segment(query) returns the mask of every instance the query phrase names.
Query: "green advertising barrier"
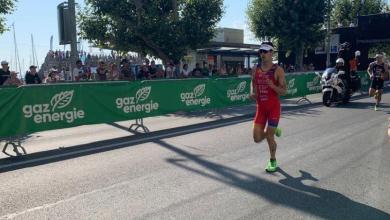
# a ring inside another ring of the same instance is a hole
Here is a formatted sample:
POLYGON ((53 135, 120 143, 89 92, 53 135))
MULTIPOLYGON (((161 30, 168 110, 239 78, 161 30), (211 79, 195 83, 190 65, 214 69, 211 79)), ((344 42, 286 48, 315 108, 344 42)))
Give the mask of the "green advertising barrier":
POLYGON ((157 81, 97 83, 47 85, 41 86, 27 86, 16 88, 0 88, 0 121, 0 137, 7 137, 47 130, 71 127, 82 125, 113 122, 162 115, 179 111, 188 111, 213 108, 219 108, 250 103, 249 98, 249 92, 250 79, 229 79, 213 80, 205 79, 157 81))
POLYGON ((314 73, 296 73, 292 74, 287 74, 286 76, 287 90, 287 95, 282 98, 288 98, 303 97, 310 94, 313 94, 321 92, 321 87, 320 80, 321 82, 321 77, 314 73))
POLYGON ((362 72, 358 72, 358 75, 361 79, 361 90, 364 92, 368 92, 371 82, 371 81, 367 72, 365 71, 360 71, 362 72))
MULTIPOLYGON (((82 125, 105 123, 143 118, 171 113, 179 111, 187 111, 220 108, 238 105, 244 105, 252 103, 249 97, 251 78, 248 76, 243 78, 200 79, 127 82, 82 83, 74 84, 55 84, 34 86, 12 87, 0 87, 0 138, 22 135, 40 131, 72 127, 82 125)), ((286 75, 288 94, 282 98, 302 97, 311 94, 321 92, 320 77, 312 73, 286 75)), ((362 86, 368 89, 369 81, 367 74, 359 73, 362 78, 362 86)))

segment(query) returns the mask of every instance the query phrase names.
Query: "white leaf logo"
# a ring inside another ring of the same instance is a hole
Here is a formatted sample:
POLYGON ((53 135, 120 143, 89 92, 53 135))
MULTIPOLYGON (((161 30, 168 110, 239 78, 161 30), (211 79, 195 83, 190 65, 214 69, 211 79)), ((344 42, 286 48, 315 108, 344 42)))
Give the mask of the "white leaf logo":
POLYGON ((149 86, 150 87, 145 87, 137 91, 136 96, 136 103, 138 103, 140 101, 145 101, 149 96, 151 91, 151 87, 149 86))
POLYGON ((245 90, 247 82, 245 81, 242 82, 238 85, 236 91, 238 92, 236 93, 241 93, 245 90))
POLYGON ((200 84, 202 85, 197 85, 199 86, 195 87, 193 92, 195 96, 195 97, 199 97, 202 96, 205 91, 205 89, 206 85, 204 84, 200 84))
POLYGON ((313 79, 313 83, 314 85, 318 85, 320 81, 321 77, 318 76, 313 79))
POLYGON ((292 89, 293 88, 295 83, 295 79, 291 79, 288 84, 288 89, 292 89))
POLYGON ((52 107, 52 111, 54 111, 57 107, 57 109, 61 109, 64 108, 69 105, 72 100, 73 94, 74 94, 74 90, 70 91, 67 91, 59 93, 52 97, 51 102, 50 102, 52 107))

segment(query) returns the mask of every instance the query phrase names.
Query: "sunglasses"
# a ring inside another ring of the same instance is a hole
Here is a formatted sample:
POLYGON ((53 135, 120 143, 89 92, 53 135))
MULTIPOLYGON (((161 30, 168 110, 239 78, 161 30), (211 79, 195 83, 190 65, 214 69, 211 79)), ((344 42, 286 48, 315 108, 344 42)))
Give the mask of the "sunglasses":
POLYGON ((259 50, 260 55, 261 54, 264 53, 268 53, 270 51, 265 50, 261 50, 263 49, 259 50))

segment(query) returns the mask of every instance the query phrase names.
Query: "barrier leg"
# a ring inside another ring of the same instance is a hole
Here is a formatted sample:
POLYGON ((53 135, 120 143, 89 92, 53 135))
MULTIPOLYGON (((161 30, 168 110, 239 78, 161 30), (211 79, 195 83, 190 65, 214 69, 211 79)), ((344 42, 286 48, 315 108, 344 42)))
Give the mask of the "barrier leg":
POLYGON ((301 97, 297 102, 296 100, 296 104, 298 104, 302 102, 306 102, 305 101, 309 103, 309 104, 313 104, 312 103, 306 96, 301 97))
POLYGON ((129 129, 127 130, 132 131, 138 131, 138 129, 144 130, 143 131, 144 133, 148 133, 151 131, 144 125, 143 118, 140 119, 136 119, 135 123, 130 125, 129 129))
POLYGON ((218 108, 214 108, 216 109, 213 109, 209 112, 207 113, 205 117, 208 118, 212 118, 217 117, 221 119, 223 119, 223 116, 221 114, 222 111, 218 108))
POLYGON ((25 149, 21 144, 21 139, 19 138, 10 138, 12 139, 7 139, 3 148, 2 152, 8 156, 12 157, 26 155, 27 153, 25 149), (7 149, 11 144, 13 148, 13 151, 16 155, 9 154, 7 151, 7 149), (21 153, 19 150, 20 148, 22 151, 21 153))

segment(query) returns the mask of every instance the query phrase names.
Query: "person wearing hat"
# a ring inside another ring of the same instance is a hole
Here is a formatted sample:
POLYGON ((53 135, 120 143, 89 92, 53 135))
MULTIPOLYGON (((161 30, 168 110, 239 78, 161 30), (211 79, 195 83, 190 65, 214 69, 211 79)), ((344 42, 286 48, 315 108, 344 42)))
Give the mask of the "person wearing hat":
POLYGON ((42 82, 42 81, 38 75, 37 71, 37 67, 33 65, 32 64, 29 68, 29 70, 26 75, 25 78, 26 85, 27 84, 41 84, 42 82))
POLYGON ((49 75, 48 75, 49 77, 47 81, 47 82, 52 83, 54 83, 60 80, 59 79, 58 71, 57 69, 53 67, 53 69, 52 67, 49 71, 49 75))
POLYGON ((369 95, 370 97, 374 97, 376 101, 374 106, 374 110, 377 111, 378 110, 381 99, 382 94, 383 92, 384 82, 386 74, 389 74, 389 71, 387 67, 384 62, 384 58, 382 54, 376 54, 375 59, 376 57, 376 61, 370 63, 368 68, 367 71, 371 80, 371 83, 369 91, 369 95))
POLYGON ((10 73, 10 77, 2 84, 5 86, 19 86, 23 85, 23 82, 17 77, 17 73, 13 71, 10 73))
POLYGON ((274 136, 281 137, 281 130, 278 126, 281 112, 280 95, 284 95, 287 93, 287 89, 284 70, 276 64, 273 64, 273 55, 274 47, 271 42, 263 42, 260 47, 259 52, 261 62, 252 72, 252 77, 250 97, 256 101, 257 106, 256 115, 254 120, 253 133, 254 142, 259 143, 266 139, 268 143, 270 154, 270 158, 265 169, 268 172, 275 172, 277 169, 276 154, 277 145, 274 136))
POLYGON ((8 63, 7 61, 3 61, 1 62, 1 66, 2 68, 0 70, 0 86, 3 85, 6 80, 10 77, 11 73, 9 69, 8 63))

